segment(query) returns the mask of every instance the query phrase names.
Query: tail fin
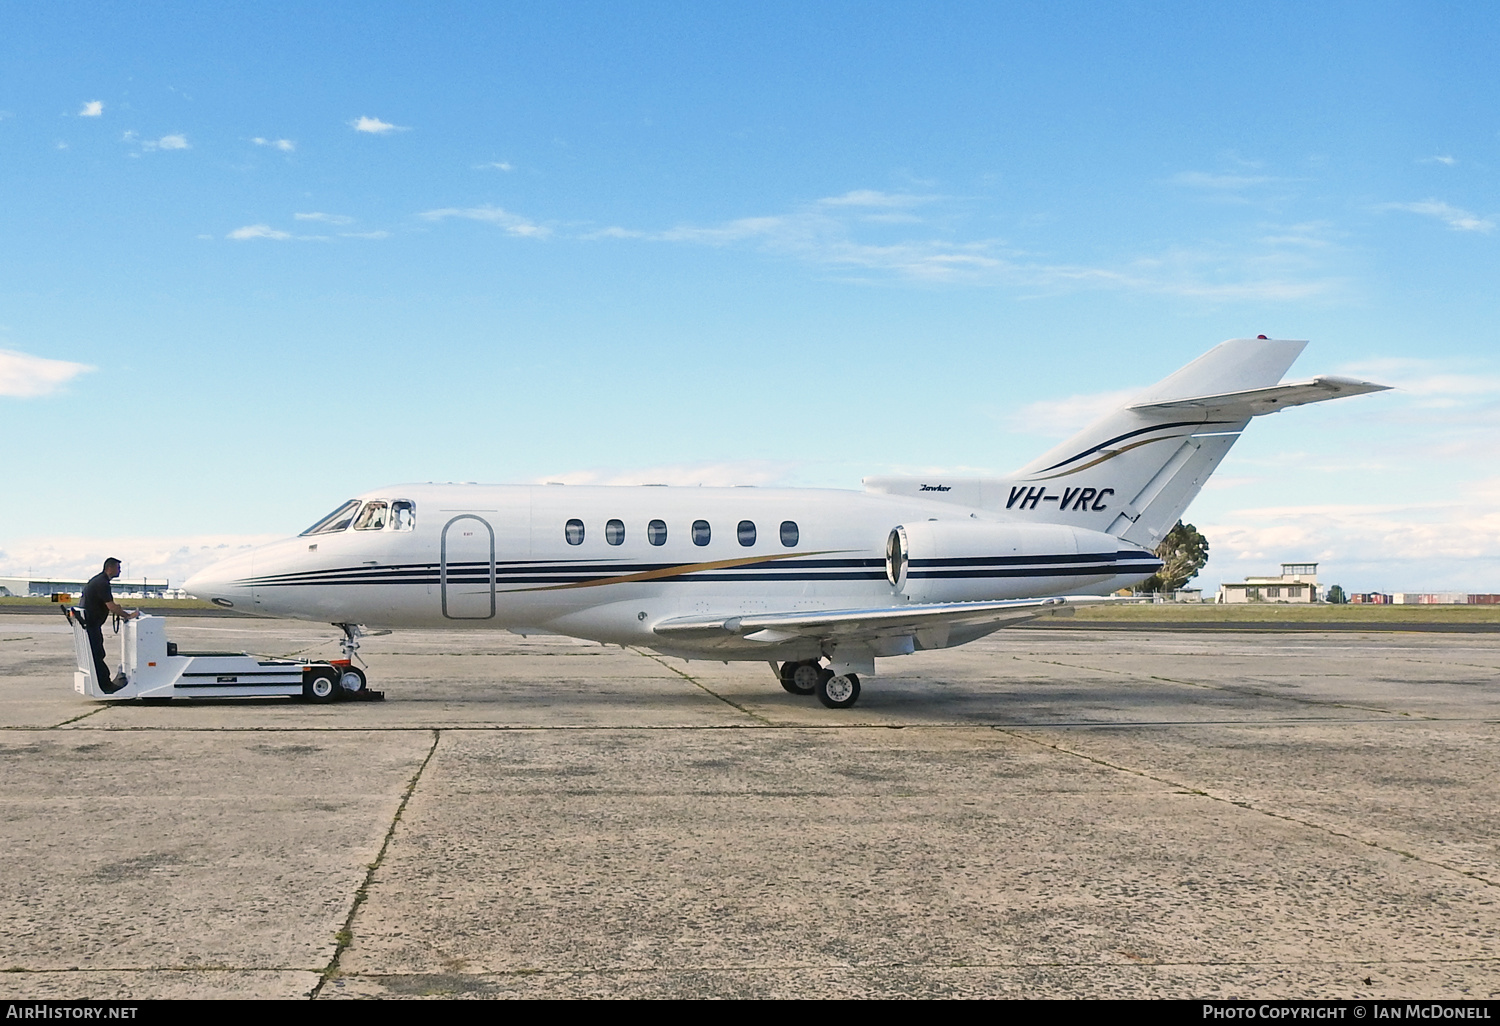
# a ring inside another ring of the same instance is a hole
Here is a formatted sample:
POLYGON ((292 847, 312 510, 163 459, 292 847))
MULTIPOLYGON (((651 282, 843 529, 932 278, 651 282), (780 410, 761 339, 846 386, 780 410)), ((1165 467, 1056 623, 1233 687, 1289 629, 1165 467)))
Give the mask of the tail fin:
POLYGON ((1228 340, 1135 397, 1003 480, 956 482, 946 486, 902 478, 867 479, 867 489, 947 500, 1007 513, 1019 519, 1069 524, 1110 533, 1135 544, 1153 548, 1175 523, 1253 417, 1291 406, 1385 389, 1373 383, 1327 377, 1283 385, 1278 383, 1307 342, 1259 338, 1228 340))
POLYGON ((1102 515, 1086 525, 1144 546, 1154 546, 1170 530, 1254 416, 1305 403, 1380 390, 1385 386, 1328 377, 1283 386, 1277 383, 1306 346, 1306 341, 1259 339, 1228 340, 1138 395, 1123 407, 1107 415, 1017 472, 1015 482, 1026 485, 1018 504, 1030 488, 1049 481, 1062 492, 1057 500, 1064 519, 1086 509, 1102 515), (1108 493, 1104 501, 1079 501, 1091 489, 1096 497, 1108 493), (1063 495, 1071 491, 1077 496, 1064 504, 1063 495))

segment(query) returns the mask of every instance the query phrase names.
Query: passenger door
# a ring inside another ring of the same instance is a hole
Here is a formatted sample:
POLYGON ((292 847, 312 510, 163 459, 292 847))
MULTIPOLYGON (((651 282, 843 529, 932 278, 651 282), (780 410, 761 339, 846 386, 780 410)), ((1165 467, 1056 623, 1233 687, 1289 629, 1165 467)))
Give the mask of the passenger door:
POLYGON ((442 612, 446 618, 458 620, 492 619, 495 614, 495 536, 493 528, 486 520, 476 514, 461 514, 449 520, 443 529, 440 544, 440 581, 442 612))

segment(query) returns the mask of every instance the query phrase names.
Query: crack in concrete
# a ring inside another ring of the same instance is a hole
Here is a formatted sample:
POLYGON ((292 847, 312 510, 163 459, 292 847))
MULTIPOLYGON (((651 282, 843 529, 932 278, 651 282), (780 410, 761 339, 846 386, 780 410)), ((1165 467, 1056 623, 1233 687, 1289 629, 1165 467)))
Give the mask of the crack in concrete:
POLYGON ((385 858, 408 803, 424 772, 434 755, 441 739, 441 730, 434 728, 432 743, 427 754, 408 783, 374 861, 368 865, 367 872, 355 895, 343 927, 337 935, 336 948, 328 964, 322 971, 318 982, 309 994, 309 999, 316 1000, 329 980, 340 974, 340 963, 343 953, 353 942, 353 924, 358 912, 367 900, 373 877, 385 858))
POLYGON ((105 711, 110 706, 100 706, 98 707, 61 722, 45 728, 31 728, 34 729, 54 729, 74 723, 93 715, 105 711))
POLYGON ((1202 788, 1174 780, 1169 777, 1112 762, 1086 753, 1076 751, 1007 728, 993 727, 996 731, 1036 745, 1117 771, 1130 774, 1174 788, 1180 792, 1196 796, 1316 830, 1480 882, 1487 886, 1500 888, 1500 881, 1492 880, 1478 872, 1451 865, 1437 859, 1417 854, 1383 843, 1359 837, 1326 824, 1265 808, 1250 801, 1232 799, 1202 788))
POLYGON ((774 726, 773 722, 761 715, 750 710, 736 702, 719 694, 685 672, 670 665, 662 658, 652 653, 636 648, 632 646, 629 650, 654 661, 691 683, 709 695, 767 726, 774 726))
MULTIPOLYGON (((830 969, 856 972, 886 970, 1075 968, 1084 969, 1126 968, 1254 967, 1277 968, 1359 966, 1363 967, 1448 965, 1457 966, 1500 966, 1500 956, 1459 958, 1419 958, 1391 960, 1333 959, 1267 960, 1206 959, 1202 960, 1050 961, 915 962, 810 963, 802 962, 708 966, 665 965, 657 966, 494 969, 470 973, 455 973, 441 970, 428 972, 360 972, 338 973, 339 978, 350 980, 406 979, 430 976, 445 977, 456 975, 471 977, 507 976, 618 975, 687 972, 721 973, 807 969, 830 969)), ((155 965, 129 966, 34 968, 15 966, 0 968, 0 974, 17 976, 55 974, 180 972, 187 973, 315 973, 319 971, 298 966, 155 965)))
POLYGON ((1073 968, 1086 969, 1118 968, 1267 967, 1277 968, 1358 966, 1362 967, 1444 965, 1469 966, 1500 965, 1500 956, 1446 959, 1363 960, 1332 960, 1314 959, 1283 961, 1209 959, 1201 960, 1038 961, 952 962, 887 962, 831 963, 791 962, 780 964, 751 964, 720 966, 663 965, 659 966, 496 969, 470 973, 430 972, 365 972, 348 974, 343 978, 373 980, 455 975, 476 978, 495 976, 627 975, 634 974, 693 972, 720 973, 809 969, 859 972, 892 970, 1073 968))
MULTIPOLYGON (((1046 729, 1123 729, 1149 727, 1204 727, 1235 726, 1251 728, 1362 724, 1421 726, 1436 724, 1498 724, 1500 720, 1492 716, 1436 716, 1417 718, 1316 717, 1312 716, 1250 719, 1182 720, 1059 720, 1055 721, 961 720, 940 720, 906 724, 838 721, 798 723, 770 721, 705 688, 707 692, 756 719, 757 723, 677 724, 546 724, 464 723, 397 725, 366 727, 298 724, 251 726, 117 725, 83 730, 105 733, 358 733, 454 731, 512 731, 516 732, 746 730, 767 726, 780 730, 941 729, 991 729, 1000 727, 1046 729)), ((57 728, 53 726, 0 726, 0 732, 43 732, 57 728)))
POLYGON ((1132 671, 1097 667, 1029 656, 1013 656, 1014 659, 1112 674, 1128 678, 1152 680, 1239 695, 1249 695, 1261 698, 1283 700, 1288 702, 1318 707, 1349 709, 1379 713, 1391 716, 1410 716, 1411 714, 1375 706, 1308 698, 1251 688, 1240 688, 1155 675, 1144 675, 1132 671))

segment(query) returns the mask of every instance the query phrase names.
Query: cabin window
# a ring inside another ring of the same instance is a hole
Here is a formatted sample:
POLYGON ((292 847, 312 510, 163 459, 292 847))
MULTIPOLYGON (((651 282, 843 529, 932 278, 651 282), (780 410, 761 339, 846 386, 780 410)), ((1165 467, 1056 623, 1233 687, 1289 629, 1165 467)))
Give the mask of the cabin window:
POLYGON ((350 500, 303 532, 302 536, 340 532, 348 528, 361 504, 359 500, 350 500))
POLYGON ((737 528, 737 540, 741 546, 749 547, 754 545, 756 540, 756 529, 755 524, 751 521, 746 520, 739 522, 737 528))
POLYGON ((647 539, 650 544, 654 546, 659 546, 664 545, 667 539, 667 525, 662 520, 653 520, 649 522, 647 530, 647 539))
POLYGON ((780 524, 780 538, 781 544, 785 547, 795 547, 799 541, 799 532, 798 525, 792 521, 785 521, 780 524))
POLYGON ((625 527, 622 521, 616 519, 612 519, 607 522, 605 530, 605 535, 607 543, 614 546, 622 545, 625 537, 625 527))
POLYGON ((391 505, 391 529, 395 531, 413 531, 415 526, 415 503, 410 500, 394 500, 391 505))
POLYGON ((568 544, 576 546, 582 544, 585 536, 585 527, 583 521, 576 519, 569 519, 565 526, 565 537, 568 544))
POLYGON ((374 500, 366 503, 362 511, 354 522, 354 529, 362 531, 376 531, 385 529, 388 517, 388 504, 382 500, 374 500))
POLYGON ((709 522, 702 520, 693 521, 691 535, 693 543, 698 546, 705 546, 709 544, 711 537, 711 531, 709 522))

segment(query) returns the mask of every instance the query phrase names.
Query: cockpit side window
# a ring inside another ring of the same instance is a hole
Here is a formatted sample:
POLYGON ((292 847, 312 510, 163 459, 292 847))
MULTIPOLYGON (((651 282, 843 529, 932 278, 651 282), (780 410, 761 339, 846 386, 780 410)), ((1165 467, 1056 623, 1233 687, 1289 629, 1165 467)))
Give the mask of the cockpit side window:
POLYGON ((350 500, 303 532, 302 536, 334 533, 343 531, 348 528, 361 504, 359 500, 350 500))
POLYGON ((356 519, 353 526, 355 530, 364 531, 376 531, 385 529, 388 517, 388 504, 383 500, 374 500, 366 503, 363 510, 356 519))
POLYGON ((395 531, 413 531, 415 526, 415 503, 411 500, 403 500, 399 499, 393 501, 391 505, 391 529, 395 531))

